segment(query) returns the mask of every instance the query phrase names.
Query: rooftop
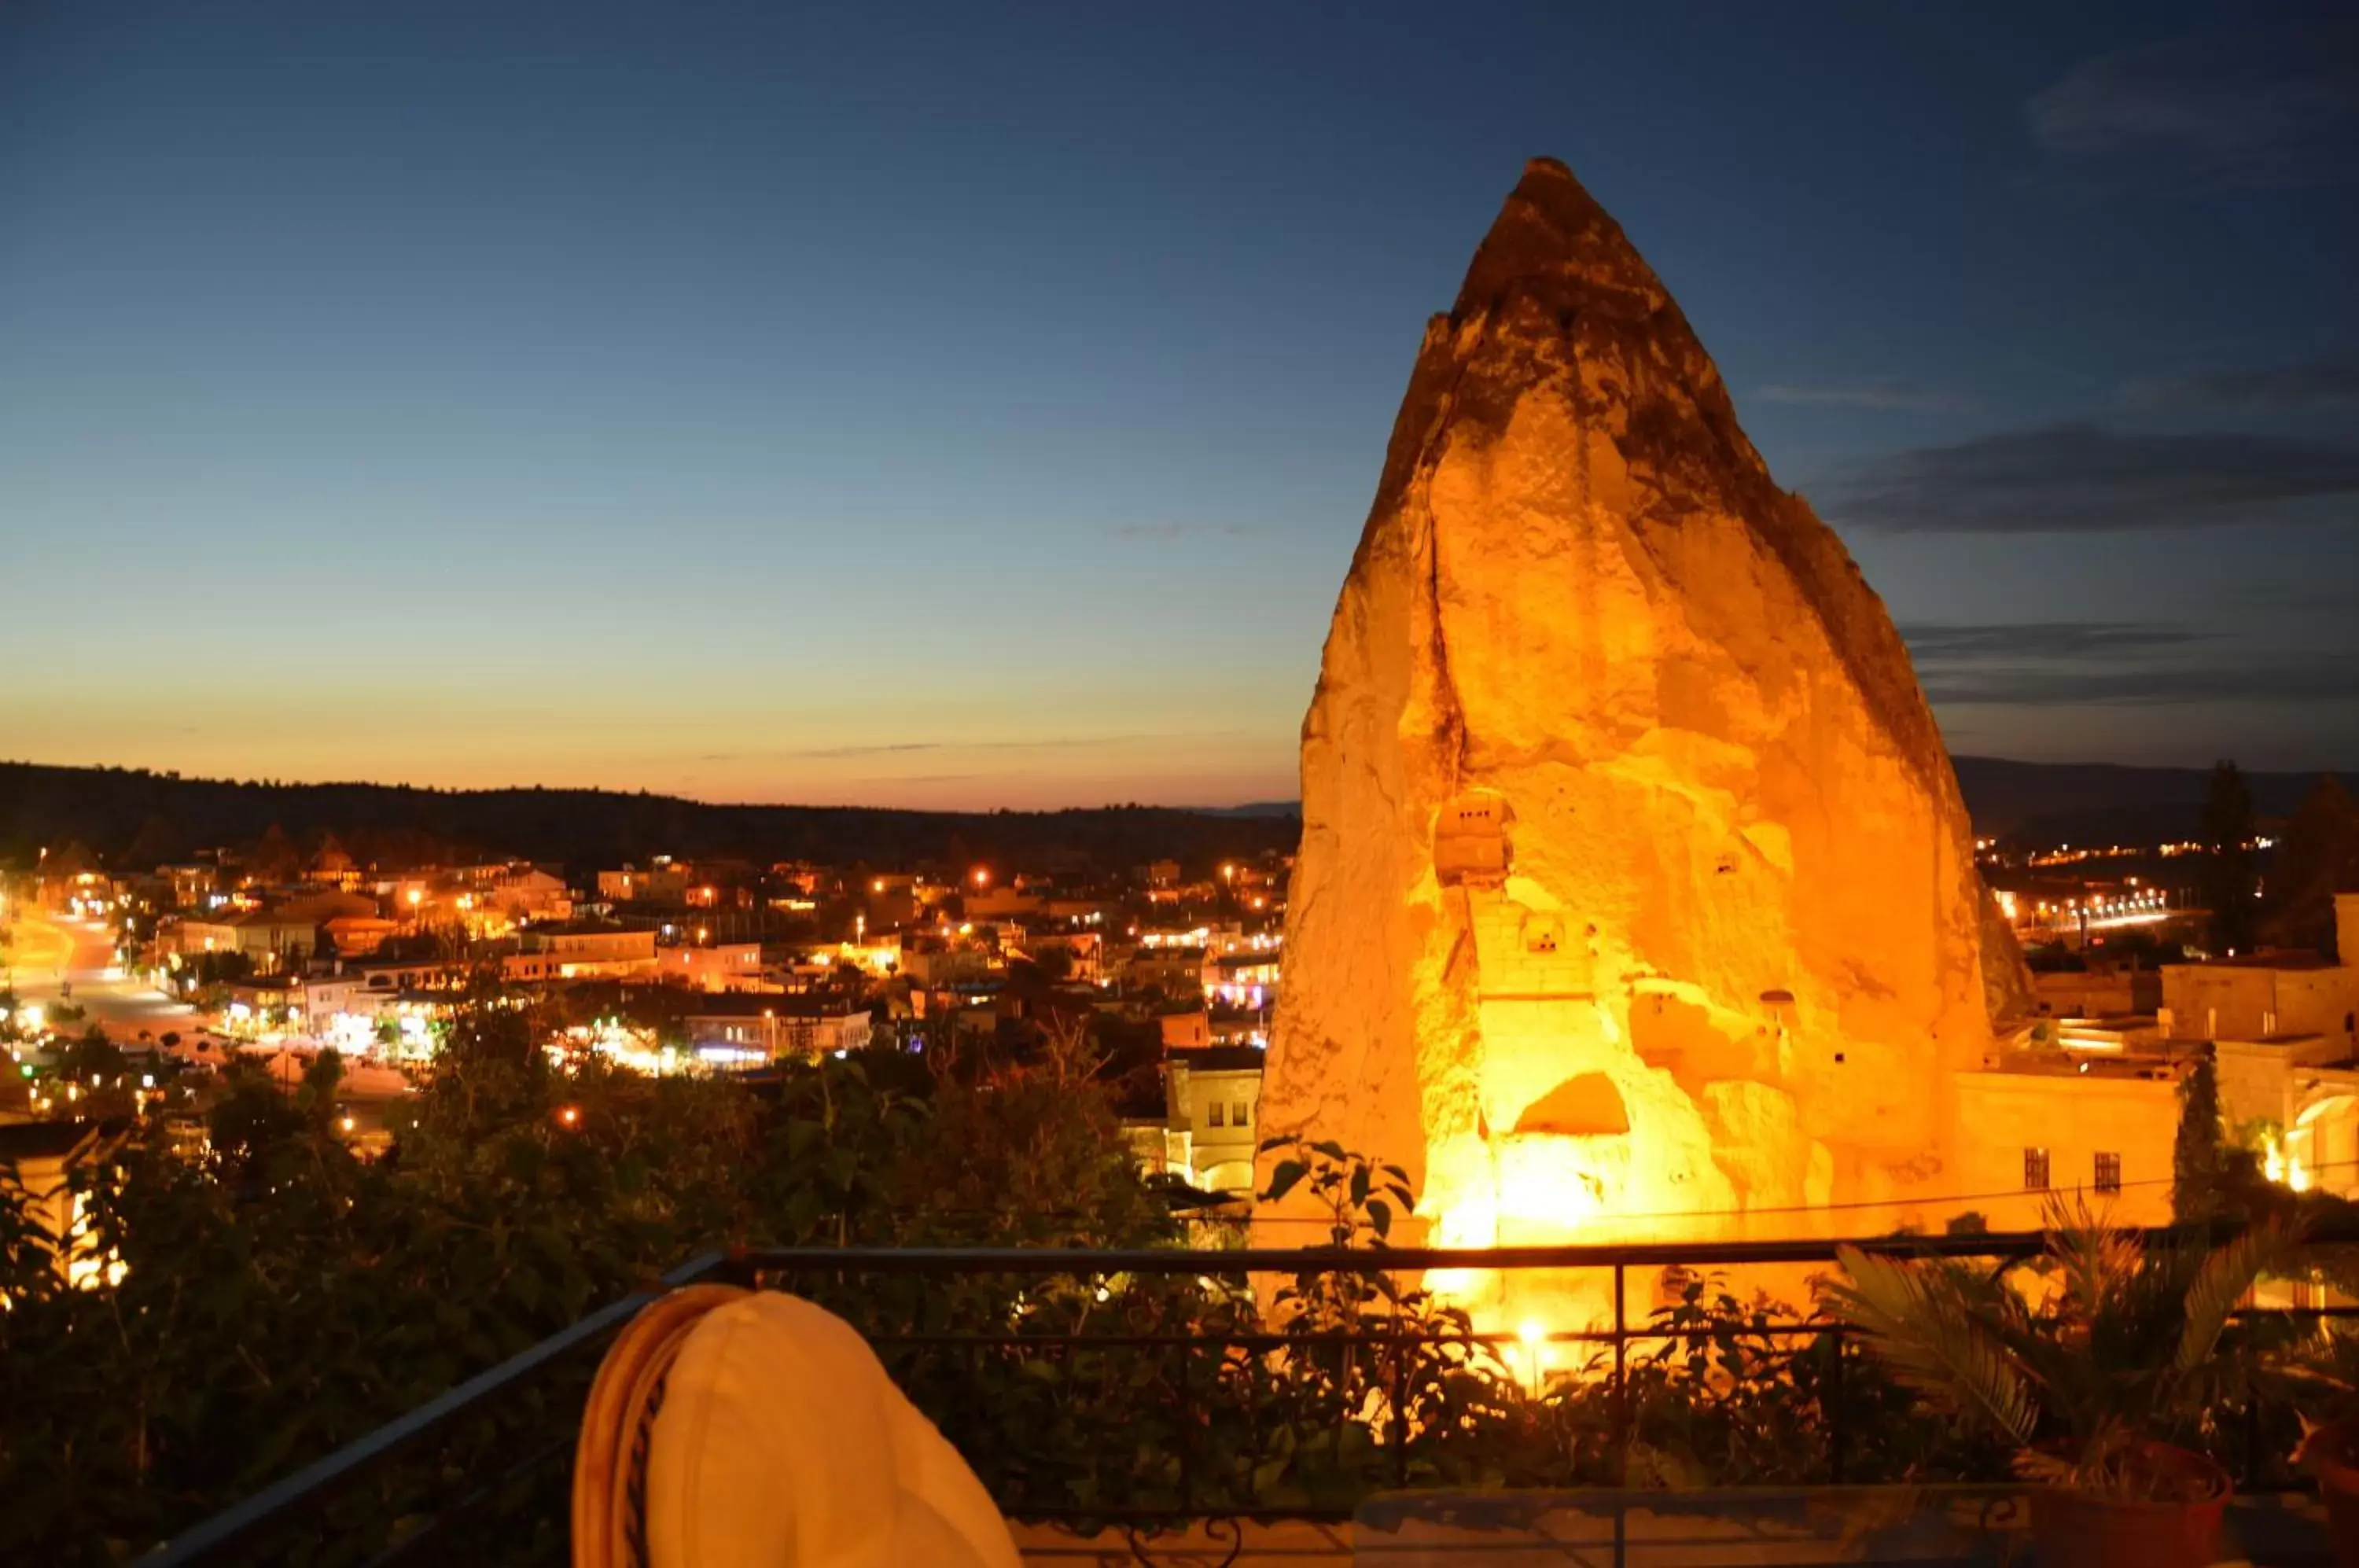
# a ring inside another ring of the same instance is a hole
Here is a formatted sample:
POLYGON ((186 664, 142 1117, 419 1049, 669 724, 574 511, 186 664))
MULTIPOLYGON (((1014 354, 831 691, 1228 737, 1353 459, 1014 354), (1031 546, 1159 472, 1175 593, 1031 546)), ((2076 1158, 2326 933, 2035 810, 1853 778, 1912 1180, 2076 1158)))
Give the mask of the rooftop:
POLYGON ((2340 967, 2338 961, 2310 950, 2294 949, 2273 949, 2253 953, 2212 960, 2204 964, 2169 965, 2165 967, 2186 969, 2262 969, 2289 971, 2310 971, 2340 967))
POLYGON ((772 1016, 797 1018, 840 1018, 870 1011, 868 1003, 850 996, 773 993, 738 992, 707 994, 683 1010, 683 1018, 727 1018, 772 1016))
POLYGON ((1266 1063, 1266 1052, 1263 1048, 1252 1046, 1212 1046, 1193 1048, 1173 1048, 1166 1053, 1166 1062, 1184 1064, 1192 1072, 1243 1071, 1261 1071, 1266 1063))

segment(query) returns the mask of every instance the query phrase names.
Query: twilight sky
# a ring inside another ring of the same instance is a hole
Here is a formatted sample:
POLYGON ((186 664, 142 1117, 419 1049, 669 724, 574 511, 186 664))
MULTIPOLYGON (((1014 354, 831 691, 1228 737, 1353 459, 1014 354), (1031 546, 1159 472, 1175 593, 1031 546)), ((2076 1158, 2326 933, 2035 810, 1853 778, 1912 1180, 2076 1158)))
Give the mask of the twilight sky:
POLYGON ((971 806, 1232 801, 1293 795, 1296 728, 1416 345, 1529 155, 1561 156, 1621 220, 1713 352, 1772 470, 1837 526, 1910 638, 1953 750, 2040 758, 2359 768, 2359 30, 2338 5, 1656 6, 857 5, 26 0, 0 28, 0 757, 245 777, 603 785, 724 799, 971 806))

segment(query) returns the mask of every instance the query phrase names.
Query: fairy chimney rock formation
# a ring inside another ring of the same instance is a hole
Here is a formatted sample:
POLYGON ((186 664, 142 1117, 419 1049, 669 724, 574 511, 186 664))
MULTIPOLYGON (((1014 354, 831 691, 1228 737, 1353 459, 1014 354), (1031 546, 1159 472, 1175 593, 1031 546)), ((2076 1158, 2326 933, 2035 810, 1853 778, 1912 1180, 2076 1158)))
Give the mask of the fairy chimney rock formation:
POLYGON ((1266 1129, 1302 1131, 1408 1167, 1437 1245, 1806 1232, 1809 1208, 1832 1202, 1906 1204, 1942 1187, 1953 1070, 1977 1065, 1991 1037, 1980 947, 1985 938, 1969 822, 1944 747, 1892 621, 1830 528, 1772 479, 1738 424, 1722 378, 1656 275, 1564 165, 1534 160, 1475 256, 1454 310, 1429 324, 1330 634, 1302 738, 1303 840, 1288 902, 1284 985, 1262 1105, 1266 1129))

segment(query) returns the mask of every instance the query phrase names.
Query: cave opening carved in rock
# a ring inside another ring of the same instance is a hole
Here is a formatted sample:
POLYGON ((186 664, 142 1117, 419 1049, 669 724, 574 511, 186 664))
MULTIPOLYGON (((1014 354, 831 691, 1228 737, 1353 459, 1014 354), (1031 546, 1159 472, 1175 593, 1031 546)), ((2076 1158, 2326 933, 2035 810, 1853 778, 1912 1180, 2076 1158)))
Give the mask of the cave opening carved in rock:
POLYGON ((1568 1079, 1524 1110, 1514 1130, 1517 1133, 1540 1133, 1578 1136, 1625 1135, 1631 1130, 1626 1107, 1619 1090, 1604 1073, 1589 1071, 1568 1079))

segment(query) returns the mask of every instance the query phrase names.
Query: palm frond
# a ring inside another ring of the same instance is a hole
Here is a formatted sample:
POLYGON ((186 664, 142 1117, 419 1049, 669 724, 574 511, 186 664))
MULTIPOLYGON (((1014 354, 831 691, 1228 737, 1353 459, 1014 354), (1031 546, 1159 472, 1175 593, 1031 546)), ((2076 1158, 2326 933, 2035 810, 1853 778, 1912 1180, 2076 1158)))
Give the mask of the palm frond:
POLYGON ((2068 1194, 2051 1192, 2042 1205, 2046 1252, 2058 1264, 2063 1283, 2063 1309, 2067 1314, 2094 1319, 2128 1290, 2139 1272, 2142 1253, 2136 1233, 2108 1225, 2090 1205, 2085 1194, 2076 1190, 2068 1194))
POLYGON ((1872 1255, 1846 1246, 1837 1250, 1849 1279, 1824 1281, 1821 1299, 1836 1316, 1863 1334, 1869 1347, 1901 1380, 1962 1410, 1981 1415, 2017 1444, 2027 1443, 2038 1415, 2033 1389, 2020 1365, 1985 1322, 1986 1307, 1966 1272, 1935 1258, 1909 1262, 1872 1255))
POLYGON ((2022 1479, 2040 1485, 2051 1486, 2070 1486, 2078 1467, 2071 1459, 2027 1447, 2017 1451, 2012 1457, 2012 1470, 2022 1479))
POLYGON ((2283 1266, 2299 1242, 2295 1230, 2278 1219, 2253 1225, 2236 1238, 2211 1251, 2197 1267, 2184 1296, 2184 1318, 2174 1360, 2175 1369, 2182 1375, 2196 1371, 2210 1360, 2232 1312, 2264 1273, 2283 1266))

